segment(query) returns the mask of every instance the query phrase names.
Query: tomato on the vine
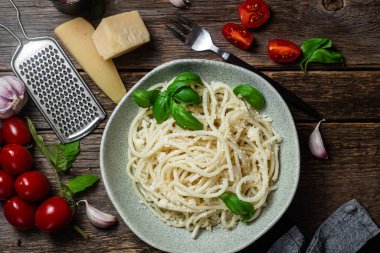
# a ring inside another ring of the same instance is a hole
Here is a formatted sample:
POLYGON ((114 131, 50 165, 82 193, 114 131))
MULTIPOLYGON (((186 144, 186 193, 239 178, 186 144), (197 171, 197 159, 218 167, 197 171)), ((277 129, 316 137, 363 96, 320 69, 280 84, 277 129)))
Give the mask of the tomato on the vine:
POLYGON ((0 171, 0 200, 6 200, 10 198, 10 197, 14 195, 14 178, 9 174, 3 171, 0 171))
POLYGON ((292 42, 287 40, 277 39, 273 39, 269 41, 268 48, 268 54, 271 59, 276 62, 283 63, 289 63, 294 61, 301 55, 301 51, 299 47, 299 46, 292 42))
POLYGON ((238 12, 241 19, 241 21, 242 25, 248 28, 255 28, 259 27, 265 23, 269 18, 270 17, 270 13, 268 5, 266 4, 264 0, 248 0, 241 3, 238 8, 238 12))
POLYGON ((38 229, 44 232, 55 232, 61 230, 67 226, 72 220, 73 216, 73 212, 64 198, 58 196, 54 196, 44 201, 38 208, 36 212, 35 219, 35 224, 38 229))
POLYGON ((30 169, 31 168, 33 163, 32 156, 28 150, 22 146, 17 144, 8 144, 2 148, 0 152, 0 163, 4 171, 7 172, 12 175, 18 175, 30 169))
POLYGON ((3 126, 1 131, 5 142, 11 144, 18 144, 23 145, 27 144, 31 142, 31 136, 27 123, 22 119, 16 116, 3 120, 3 126))
POLYGON ((20 175, 16 180, 15 185, 15 189, 18 195, 25 200, 33 202, 42 200, 46 197, 49 192, 50 188, 49 183, 47 179, 41 172, 35 171, 29 171, 20 175))
POLYGON ((241 49, 247 49, 252 45, 254 38, 252 34, 245 28, 237 24, 232 23, 228 23, 223 26, 222 30, 222 34, 227 41, 241 49))
POLYGON ((22 199, 18 195, 6 201, 3 208, 4 215, 8 222, 13 226, 18 229, 22 230, 26 230, 31 228, 34 226, 35 214, 36 209, 34 204, 28 202, 22 199))

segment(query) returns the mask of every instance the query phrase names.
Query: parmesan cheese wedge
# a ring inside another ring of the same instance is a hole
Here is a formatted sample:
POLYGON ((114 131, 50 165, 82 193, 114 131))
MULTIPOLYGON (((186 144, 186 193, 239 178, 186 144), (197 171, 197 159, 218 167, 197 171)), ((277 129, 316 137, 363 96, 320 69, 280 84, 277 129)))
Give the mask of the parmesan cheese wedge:
POLYGON ((95 30, 89 22, 82 18, 77 18, 62 24, 55 29, 55 34, 78 63, 107 96, 117 104, 126 93, 126 90, 117 70, 112 60, 103 60, 101 56, 98 53, 93 42, 92 37, 95 30))
POLYGON ((104 18, 100 23, 92 37, 99 54, 106 60, 117 57, 123 54, 131 51, 150 41, 150 35, 138 11, 131 11, 104 18))

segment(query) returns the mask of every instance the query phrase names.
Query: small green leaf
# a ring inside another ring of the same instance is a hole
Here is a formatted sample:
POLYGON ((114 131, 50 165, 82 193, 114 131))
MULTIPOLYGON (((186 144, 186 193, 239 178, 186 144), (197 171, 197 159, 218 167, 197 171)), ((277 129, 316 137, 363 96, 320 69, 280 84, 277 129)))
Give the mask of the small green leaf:
POLYGON ((192 72, 183 72, 175 78, 175 80, 171 83, 167 89, 167 91, 169 94, 170 95, 174 95, 177 91, 183 87, 190 86, 188 85, 195 84, 202 84, 203 86, 203 83, 198 75, 192 72))
POLYGON ((313 62, 324 63, 343 63, 344 61, 344 59, 341 53, 334 51, 323 49, 317 49, 313 54, 306 62, 304 68, 305 73, 309 63, 313 62))
POLYGON ((70 168, 71 167, 73 162, 75 161, 78 154, 79 154, 80 148, 80 143, 79 141, 75 141, 67 144, 59 144, 59 147, 64 151, 65 157, 65 168, 66 170, 70 168))
POLYGON ((83 175, 77 176, 69 181, 66 185, 70 192, 70 193, 74 195, 75 194, 83 191, 94 184, 100 179, 97 175, 89 174, 85 174, 83 175))
POLYGON ((50 152, 48 148, 44 142, 43 137, 40 135, 38 135, 35 129, 34 125, 31 120, 28 117, 26 118, 29 129, 30 132, 32 137, 34 140, 39 151, 50 161, 50 152))
POLYGON ((235 95, 241 95, 251 106, 257 110, 261 110, 265 105, 265 99, 263 95, 255 88, 250 85, 246 84, 241 84, 236 87, 235 87, 233 91, 235 95))
POLYGON ((306 41, 305 40, 301 46, 302 55, 300 63, 301 67, 313 53, 317 50, 321 48, 329 48, 332 46, 332 42, 330 39, 326 38, 313 38, 311 39, 306 41))
POLYGON ((229 192, 224 192, 220 197, 231 212, 238 215, 241 215, 243 219, 241 220, 244 222, 248 222, 251 217, 252 217, 254 213, 254 209, 253 205, 247 202, 240 200, 235 193, 229 192))
POLYGON ((160 92, 161 91, 155 90, 146 90, 148 91, 141 90, 137 90, 132 93, 132 96, 137 105, 143 108, 147 108, 153 105, 158 96, 160 92))
POLYGON ((174 119, 179 126, 184 129, 193 130, 202 130, 203 128, 203 124, 182 106, 177 104, 173 101, 172 108, 172 114, 174 119))
POLYGON ((193 89, 190 87, 183 87, 175 93, 173 97, 175 101, 180 102, 186 104, 200 104, 201 102, 201 98, 197 92, 193 89))
POLYGON ((184 72, 180 74, 175 78, 175 81, 192 81, 194 83, 200 84, 204 85, 203 84, 200 77, 196 73, 190 72, 184 72))
POLYGON ((171 109, 171 99, 168 95, 167 92, 161 92, 154 103, 153 108, 153 115, 156 120, 158 124, 160 124, 167 120, 170 115, 171 109))

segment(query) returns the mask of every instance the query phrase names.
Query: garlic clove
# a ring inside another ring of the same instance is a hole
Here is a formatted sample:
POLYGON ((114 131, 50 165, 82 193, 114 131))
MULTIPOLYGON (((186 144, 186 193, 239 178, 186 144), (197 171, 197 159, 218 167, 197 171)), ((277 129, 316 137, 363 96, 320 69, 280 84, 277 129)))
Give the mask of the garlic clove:
POLYGON ((18 114, 25 105, 27 101, 27 95, 25 91, 25 85, 21 80, 16 77, 12 76, 2 76, 0 79, 0 119, 5 119, 10 117, 16 114, 18 114))
POLYGON ((328 154, 325 148, 321 134, 319 130, 320 125, 321 123, 327 121, 324 119, 322 119, 317 125, 313 132, 312 133, 309 138, 309 149, 314 156, 321 159, 328 159, 328 154))
POLYGON ((97 209, 88 203, 87 200, 82 200, 77 203, 78 204, 84 202, 86 205, 86 212, 87 216, 92 224, 96 227, 101 228, 107 228, 115 224, 116 220, 116 217, 112 215, 103 212, 97 209))
POLYGON ((183 8, 190 7, 191 3, 191 0, 169 0, 173 5, 179 8, 183 8))

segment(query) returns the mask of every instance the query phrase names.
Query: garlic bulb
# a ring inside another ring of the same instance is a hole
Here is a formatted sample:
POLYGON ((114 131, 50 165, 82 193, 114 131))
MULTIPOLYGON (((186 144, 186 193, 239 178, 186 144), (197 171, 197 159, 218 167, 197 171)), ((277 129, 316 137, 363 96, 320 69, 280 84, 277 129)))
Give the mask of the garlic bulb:
POLYGON ((107 228, 113 225, 116 221, 116 217, 112 215, 103 212, 97 209, 88 203, 87 200, 80 200, 77 204, 77 205, 83 201, 86 205, 86 212, 87 216, 92 224, 96 227, 101 228, 107 228))
POLYGON ((185 8, 190 6, 191 5, 191 1, 189 0, 169 0, 173 5, 179 8, 185 8))
POLYGON ((2 76, 0 79, 0 119, 5 119, 17 114, 18 114, 25 105, 27 101, 27 95, 25 91, 25 85, 21 80, 16 77, 12 76, 2 76))
POLYGON ((312 154, 318 158, 323 159, 328 159, 328 154, 325 148, 322 137, 319 130, 320 124, 326 120, 324 119, 320 121, 319 122, 316 127, 312 133, 309 138, 309 148, 312 154))

